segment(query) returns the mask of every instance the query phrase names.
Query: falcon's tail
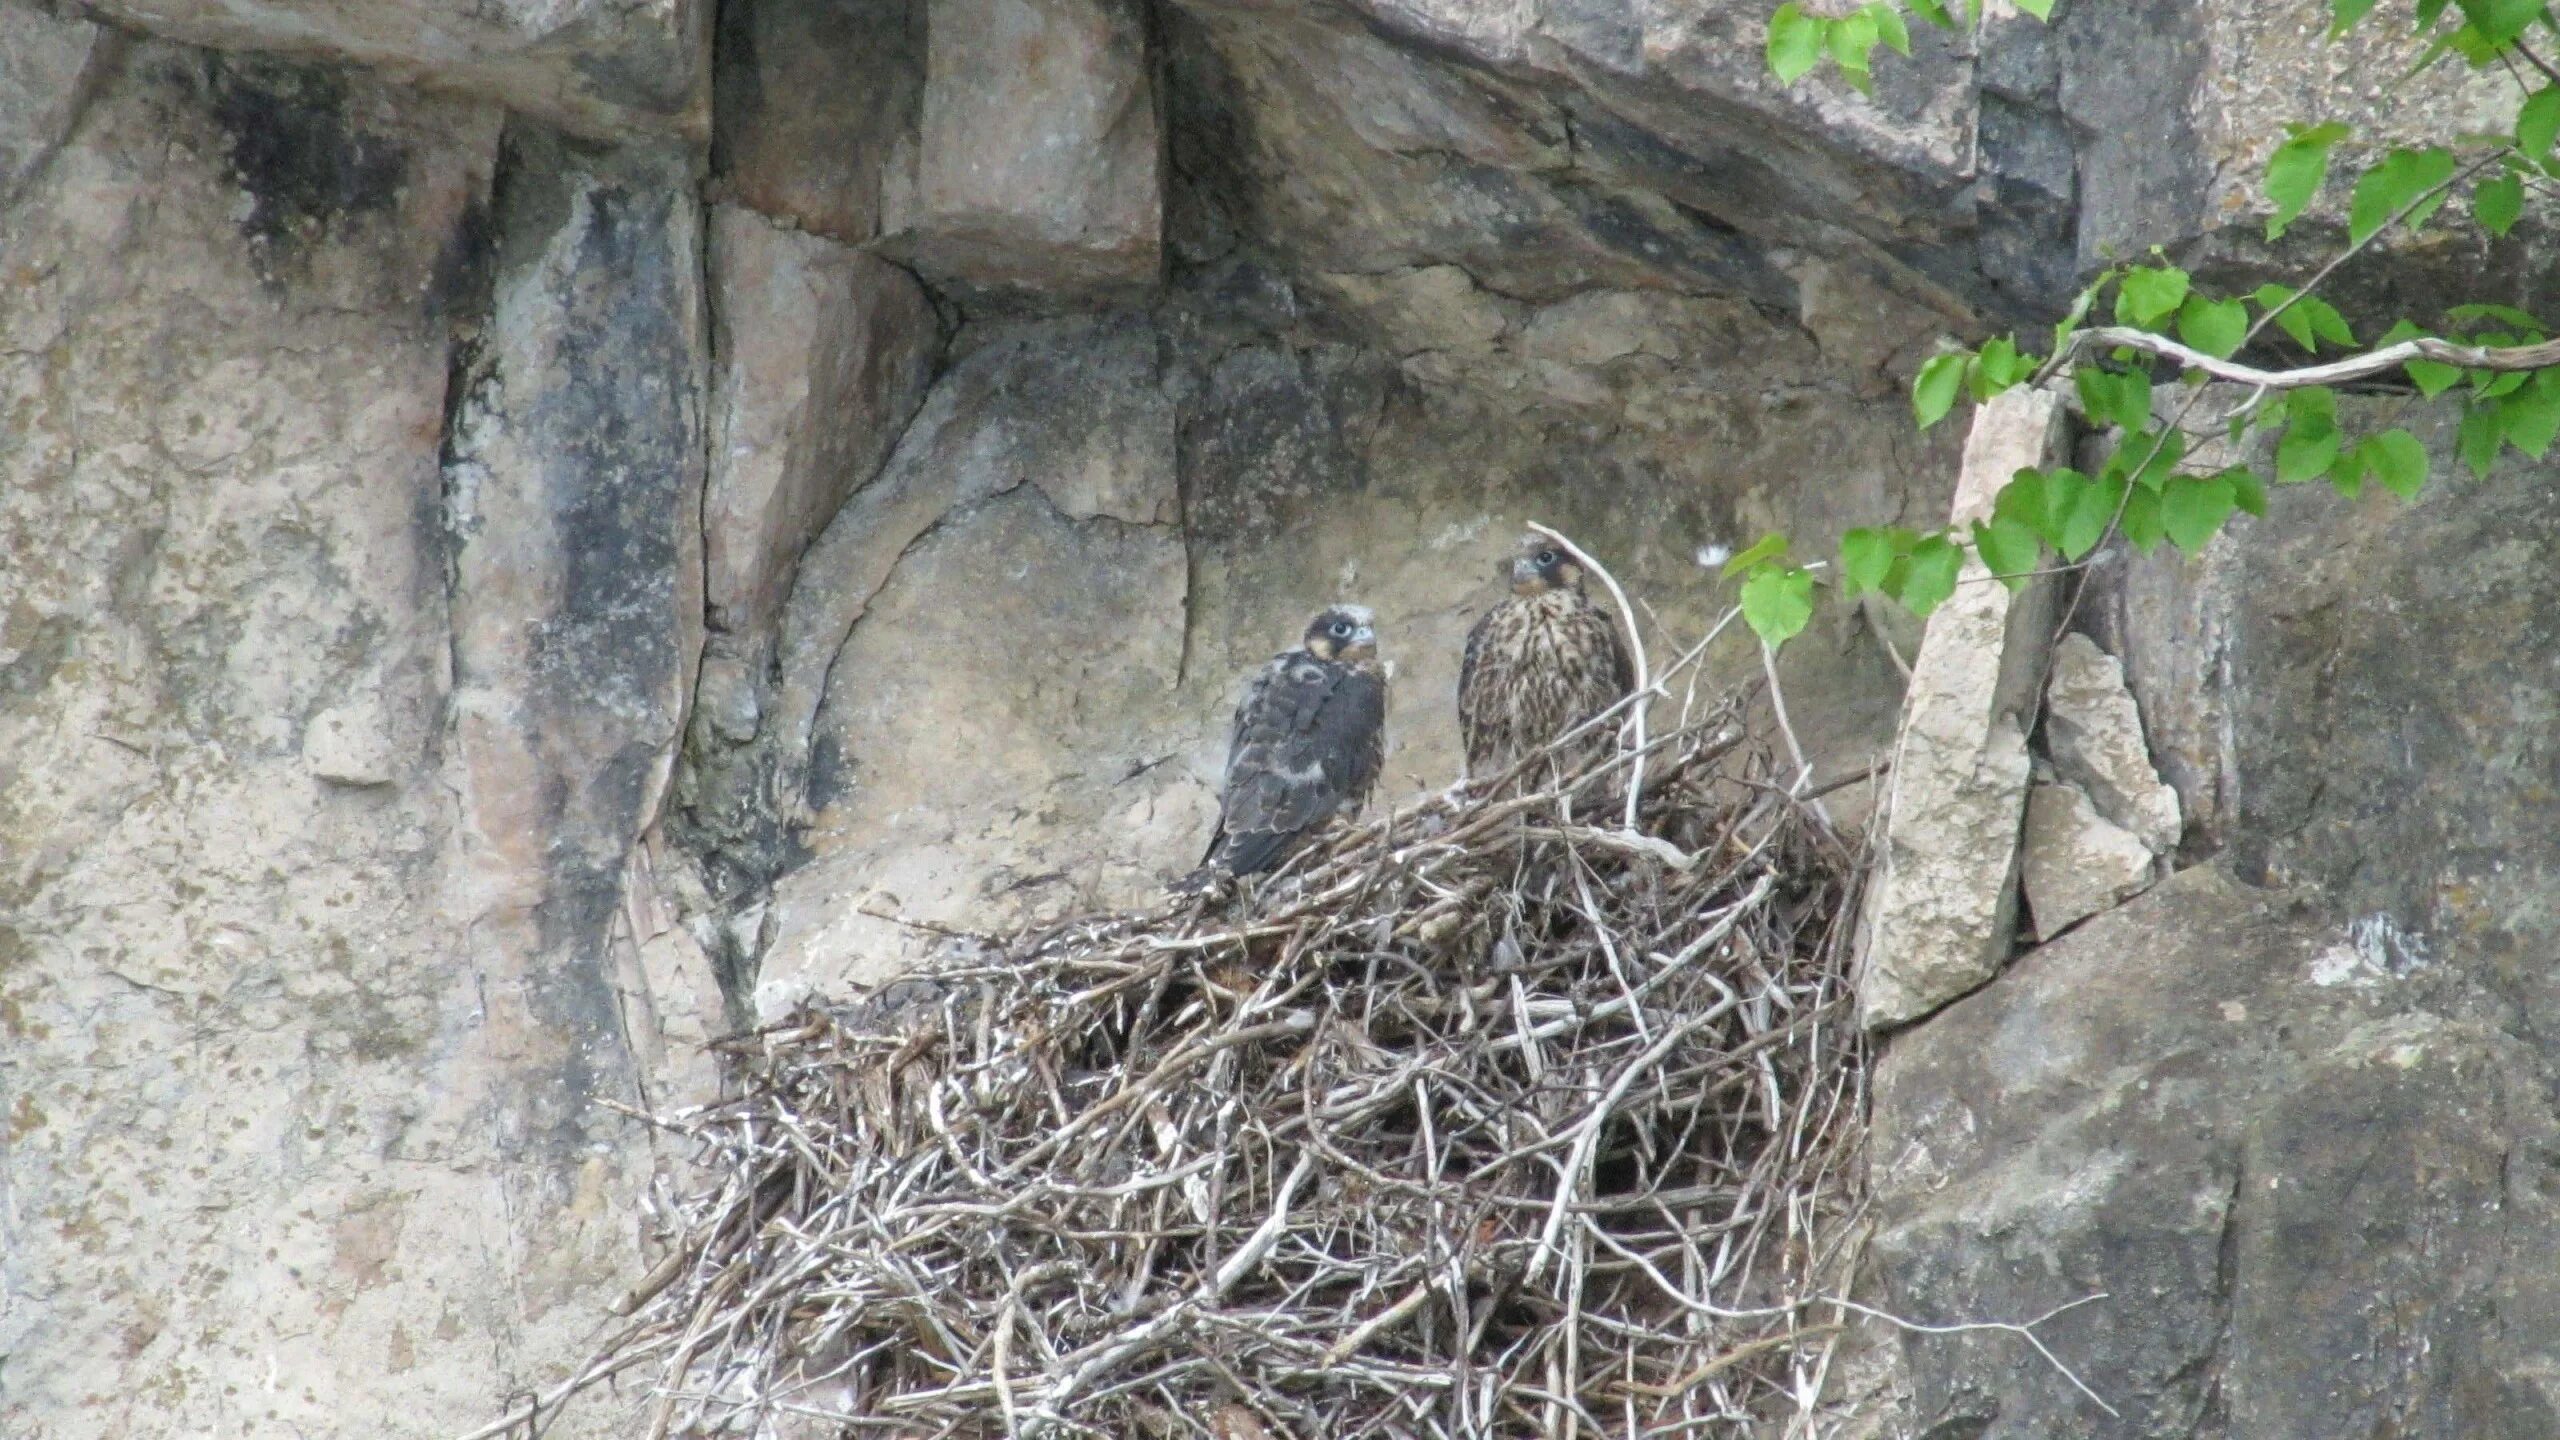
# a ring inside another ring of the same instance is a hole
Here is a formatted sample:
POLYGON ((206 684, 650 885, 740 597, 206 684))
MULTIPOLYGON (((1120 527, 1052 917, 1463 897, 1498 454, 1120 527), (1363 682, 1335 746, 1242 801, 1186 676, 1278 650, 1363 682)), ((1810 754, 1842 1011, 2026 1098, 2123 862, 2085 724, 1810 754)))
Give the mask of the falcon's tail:
POLYGON ((1292 853, 1300 836, 1271 831, 1226 832, 1212 852, 1212 860, 1231 874, 1241 877, 1260 873, 1275 868, 1292 853))

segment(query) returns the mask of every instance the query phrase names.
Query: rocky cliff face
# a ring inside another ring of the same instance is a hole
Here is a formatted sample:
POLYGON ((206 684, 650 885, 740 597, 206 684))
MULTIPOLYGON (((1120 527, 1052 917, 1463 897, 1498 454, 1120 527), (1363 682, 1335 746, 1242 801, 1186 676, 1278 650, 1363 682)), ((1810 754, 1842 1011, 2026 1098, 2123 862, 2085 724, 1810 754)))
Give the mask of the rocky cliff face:
MULTIPOLYGON (((1197 857, 1234 678, 1335 597, 1376 606, 1396 668, 1387 800, 1452 779, 1456 644, 1521 520, 1560 524, 1614 562, 1664 644, 1695 636, 1727 600, 1699 558, 1777 527, 1820 545, 1846 526, 1944 514, 1955 442, 1911 435, 1900 390, 1933 336, 2047 313, 2097 258, 2157 241, 2233 274, 2268 265, 2245 181, 2277 121, 2340 108, 2392 54, 2320 50, 2321 5, 2171 0, 1992 26, 1885 68, 1874 100, 1761 77, 1758 3, 1477 5, 1457 0, 739 0, 710 4, 110 3, 56 9, 0 0, 0 1432, 31 1437, 454 1433, 581 1351, 640 1257, 664 1157, 627 1113, 708 1093, 702 1037, 902 963, 939 927, 1135 898, 1197 857)), ((2550 1298, 2532 1275, 2553 1121, 2537 1018, 2547 923, 2540 638, 2560 609, 2533 564, 2548 476, 2510 471, 2429 497, 2413 549, 2367 511, 2290 503, 2243 549, 2126 571, 2089 615, 2130 668, 2204 868, 2061 937, 1980 994, 1891 1042, 1878 1101, 1879 1289, 1917 1319, 2014 1318, 2105 1288, 2054 1337, 2125 1409, 2111 1422, 1994 1335, 1893 1342, 1887 1427, 1934 1435, 2549 1434, 2550 1298)), ((1833 610, 1788 652, 1784 675, 1806 743, 1846 768, 1892 731, 1907 628, 1833 610)), ((2527 301, 2541 273, 2524 238, 2478 253, 2416 250, 2353 278, 2421 300, 2446 275, 2527 301)), ((2400 113, 2461 118, 2477 98, 2453 90, 2400 113)), ((619 1433, 609 1404, 554 1433, 619 1433)))

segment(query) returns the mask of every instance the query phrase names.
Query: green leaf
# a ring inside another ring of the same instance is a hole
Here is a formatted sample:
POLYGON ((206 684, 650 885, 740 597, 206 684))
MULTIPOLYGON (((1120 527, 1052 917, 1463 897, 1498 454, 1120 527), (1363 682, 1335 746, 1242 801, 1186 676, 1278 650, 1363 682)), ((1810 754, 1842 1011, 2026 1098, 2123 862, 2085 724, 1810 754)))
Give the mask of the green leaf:
MULTIPOLYGON (((2451 152, 2438 146, 2420 150, 2395 148, 2359 178, 2351 198, 2349 229, 2351 242, 2361 244, 2454 175, 2456 162, 2451 152)), ((2409 214, 2406 222, 2413 228, 2421 224, 2432 206, 2420 206, 2409 214)))
POLYGON ((1972 528, 1976 549, 1993 575, 2014 590, 2024 583, 2025 576, 2037 568, 2042 548, 2037 534, 2023 523, 2004 517, 1996 517, 1988 523, 1977 522, 1972 528))
POLYGON ((1875 0, 1861 10, 1873 20, 1884 44, 1906 58, 1912 55, 1910 33, 1901 11, 1888 0, 1875 0))
POLYGON ((2267 498, 2264 481, 2252 470, 2244 466, 2234 466, 2222 472, 2222 478, 2232 483, 2235 506, 2247 514, 2262 518, 2267 514, 2267 498))
POLYGON ((2527 376, 2529 384, 2514 391, 2502 404, 2502 431, 2505 442, 2537 460, 2542 459, 2560 432, 2560 372, 2548 369, 2527 376))
POLYGON ((2225 522, 2237 505, 2235 486, 2226 474, 2209 477, 2179 477, 2160 492, 2161 519, 2167 538, 2185 553, 2194 554, 2225 522))
POLYGON ((2104 273, 2078 293, 2063 319, 2055 326, 2055 353, 2059 356, 2084 322, 2098 293, 2115 275, 2111 270, 2104 273))
POLYGON ((2083 480, 2074 488, 2062 526, 2062 539, 2057 548, 2066 559, 2076 562, 2091 552, 2105 537, 2127 495, 2127 488, 2123 480, 2103 478, 2095 481, 2083 480))
POLYGON ((2283 405, 2287 418, 2298 421, 2318 420, 2334 425, 2336 418, 2336 393, 2327 386, 2306 386, 2288 392, 2283 405))
POLYGON ((1911 0, 1911 8, 1928 22, 1942 29, 1954 30, 1956 22, 1945 6, 1944 0, 1911 0))
POLYGON ((2457 435, 2457 454, 2478 478, 2485 478, 2493 463, 2502 440, 2503 422, 2501 400, 2476 398, 2468 402, 2457 435))
POLYGON ((2119 524, 2122 532, 2138 551, 2146 553, 2155 548, 2166 533, 2160 493, 2137 486, 2126 495, 2119 524))
POLYGON ((2278 239, 2314 198, 2326 180, 2332 147, 2349 133, 2347 127, 2334 121, 2315 125, 2290 127, 2290 138, 2274 151, 2268 163, 2264 184, 2266 194, 2274 208, 2267 221, 2266 232, 2270 240, 2278 239))
POLYGON ((2433 398, 2448 389, 2461 378, 2462 373, 2459 367, 2426 359, 2411 359, 2402 365, 2424 397, 2433 398))
POLYGON ((2392 429, 2368 437, 2358 445, 2366 468, 2380 484, 2404 500, 2415 498, 2426 480, 2429 463, 2424 447, 2412 433, 2404 429, 2392 429))
POLYGON ((2054 6, 2054 0, 2015 0, 2016 7, 2042 21, 2049 21, 2051 12, 2054 6))
POLYGON ((1777 648, 1802 630, 1811 618, 1813 607, 1813 577, 1810 571, 1796 567, 1769 566, 1754 574, 1741 590, 1740 605, 1746 621, 1767 645, 1777 648))
POLYGON ((1721 578, 1728 579, 1784 557, 1790 547, 1787 537, 1780 533, 1770 533, 1726 561, 1721 570, 1721 578))
POLYGON ((2120 322, 2149 329, 2178 309, 2190 290, 2187 272, 2173 266, 2139 267, 2128 270, 2119 284, 2115 313, 2120 322))
POLYGON ((2141 372, 2117 372, 2090 365, 2075 370, 2074 382, 2086 413, 2094 424, 2119 426, 2131 432, 2149 425, 2152 411, 2152 385, 2148 375, 2141 372))
POLYGON ((2183 431, 2175 429, 2155 430, 2147 428, 2127 435, 2111 456, 2102 472, 2105 477, 2129 480, 2141 488, 2157 491, 2183 459, 2187 441, 2183 431))
POLYGON ((2314 330, 2320 338, 2340 346, 2352 346, 2357 343, 2353 332, 2344 318, 2334 306, 2314 296, 2306 296, 2297 302, 2297 308, 2308 317, 2314 330))
MULTIPOLYGON (((2544 326, 2534 315, 2511 306, 2486 301, 2455 306, 2446 312, 2448 319, 2458 322, 2468 331, 2474 321, 2493 321, 2527 333, 2535 342, 2544 337, 2544 326)), ((2512 336, 2507 343, 2514 343, 2512 336)))
POLYGON ((2047 481, 2043 471, 2030 467, 2019 469, 1995 497, 1993 511, 1995 517, 2022 525, 2040 538, 2052 539, 2057 530, 2049 501, 2047 481))
POLYGON ((1913 406, 1919 427, 1925 430, 1945 417, 1952 408, 1962 388, 1970 354, 1962 351, 1948 351, 1933 356, 1922 365, 1915 378, 1913 389, 1913 406))
POLYGON ((2368 452, 2360 445, 2342 452, 2330 468, 2326 477, 2340 496, 2349 500, 2358 499, 2362 490, 2368 464, 2368 452))
POLYGON ((1897 557, 1894 541, 1883 529, 1859 528, 1845 532, 1840 541, 1840 562, 1844 593, 1853 597, 1863 592, 1880 588, 1897 557))
POLYGON ((1872 13, 1862 10, 1829 21, 1828 46, 1832 57, 1852 85, 1863 93, 1871 91, 1871 54, 1880 39, 1879 26, 1872 13))
POLYGON ((2544 0, 2459 0, 2460 7, 2471 27, 2493 51, 2516 40, 2543 10, 2544 0))
POLYGON ((1963 552, 1943 535, 1932 535, 1921 540, 1913 547, 1900 593, 1896 598, 1914 614, 1925 617, 1954 592, 1962 564, 1963 552))
POLYGON ((2188 345, 2217 359, 2228 358, 2240 348, 2248 328, 2247 310, 2240 301, 2212 301, 2191 293, 2180 308, 2178 322, 2180 338, 2188 345))
POLYGON ((1819 63, 1826 43, 1828 22, 1804 12, 1799 4, 1790 0, 1771 14, 1768 24, 1766 51, 1767 65, 1782 86, 1791 85, 1819 63))
POLYGON ((2140 471, 2134 478, 2141 487, 2157 490, 2164 485, 2184 458, 2188 442, 2185 431, 2170 427, 2158 435, 2140 471))
POLYGON ((1996 336, 1984 344, 1968 374, 1971 392, 1977 401, 1987 401, 2031 376, 2041 358, 2020 351, 2011 336, 1996 336))
POLYGON ((2332 0, 2332 24, 2328 35, 2333 39, 2343 36, 2359 22, 2375 7, 2377 0, 2332 0))
POLYGON ((2539 162, 2549 155, 2556 140, 2560 140, 2560 86, 2547 86, 2535 92, 2524 101, 2519 111, 2515 128, 2515 143, 2526 159, 2539 162))
POLYGON ((2524 197, 2522 179, 2512 173, 2479 183, 2474 190, 2472 202, 2476 221, 2494 236, 2504 237, 2521 217, 2524 197))
POLYGON ((2317 353, 2317 333, 2305 301, 2288 287, 2271 283, 2259 287, 2254 296, 2264 311, 2291 338, 2306 351, 2317 353))
POLYGON ((2315 479, 2326 473, 2339 454, 2342 437, 2333 422, 2315 417, 2297 419, 2289 426, 2278 445, 2275 479, 2278 484, 2295 484, 2315 479))

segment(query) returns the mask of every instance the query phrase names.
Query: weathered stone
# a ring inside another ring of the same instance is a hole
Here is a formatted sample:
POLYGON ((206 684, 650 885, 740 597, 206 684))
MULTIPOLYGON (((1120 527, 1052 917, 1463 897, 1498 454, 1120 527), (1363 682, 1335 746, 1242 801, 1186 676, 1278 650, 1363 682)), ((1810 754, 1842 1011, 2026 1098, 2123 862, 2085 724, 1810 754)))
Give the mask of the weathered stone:
MULTIPOLYGON (((606 1094, 649 1105, 702 1062, 649 1037, 699 1027, 700 988, 651 997, 650 970, 685 966, 634 913, 633 853, 658 816, 703 641, 701 530, 707 382, 699 214, 684 153, 640 147, 593 153, 521 124, 511 126, 495 214, 490 307, 446 425, 444 490, 452 582, 450 785, 459 828, 443 910, 491 1047, 518 1088, 508 1108, 490 1122, 511 1204, 533 1211, 586 1212, 623 1248, 632 1238, 624 1207, 645 1193, 653 1160, 645 1132, 596 1105, 606 1094), (644 1068, 653 1055, 672 1068, 662 1077, 644 1068)), ((541 1293, 586 1315, 604 1279, 568 1251, 529 1260, 541 1293)))
POLYGON ((314 775, 329 782, 360 787, 390 784, 396 777, 397 756, 389 719, 378 698, 369 696, 344 704, 331 706, 316 713, 305 727, 301 755, 314 775))
POLYGON ((913 187, 925 72, 927 0, 734 0, 720 6, 715 54, 714 173, 725 198, 834 239, 859 245, 881 233, 885 204, 913 187))
POLYGON ((825 789, 811 775, 817 716, 837 655, 908 548, 946 516, 1032 480, 1077 486, 1084 494, 1050 499, 1083 519, 1104 516, 1149 525, 1170 517, 1178 498, 1173 446, 1174 416, 1156 364, 1157 338, 1151 326, 1121 323, 1052 322, 1024 327, 988 341, 962 359, 935 385, 877 478, 838 511, 804 561, 782 632, 777 695, 769 708, 788 793, 825 789), (1106 509, 1105 490, 1130 498, 1106 509))
MULTIPOLYGON (((2030 777, 2022 718, 2029 709, 2049 630, 2049 586, 2034 578, 2012 593, 1969 551, 1954 595, 1932 611, 1915 658, 1888 791, 1885 830, 1867 909, 1858 984, 1861 1020, 1873 1029, 1918 1019, 1995 974, 2014 943, 2019 833, 2030 777)), ((1995 497, 2019 468, 2053 463, 2064 415, 2056 396, 2019 388, 1977 410, 1958 481, 1951 521, 1959 529, 1989 514, 1995 497)))
POLYGON ((2066 635, 2055 648, 2045 694, 2044 739, 2058 773, 2082 789, 2107 821, 2126 830, 2155 854, 2174 851, 2182 830, 2178 796, 2153 767, 2139 708, 2125 684, 2122 664, 2082 634, 2066 635))
POLYGON ((989 914, 1053 915, 1091 894, 1134 901, 1154 890, 1164 865, 1202 833, 1211 801, 1182 769, 1149 773, 1148 738, 1125 725, 1177 684, 1182 647, 1183 545, 1170 529, 1072 519, 1027 485, 950 514, 902 559, 837 660, 839 683, 820 719, 829 785, 808 841, 822 856, 778 891, 777 944, 758 975, 757 1009, 768 1017, 811 991, 842 994, 850 983, 876 983, 918 947, 908 923, 980 925, 989 914), (1004 570, 1079 576, 1072 595, 988 588, 984 576, 1004 570), (1098 854, 1084 836, 1113 837, 1098 854))
POLYGON ((52 155, 67 134, 94 81, 93 65, 120 48, 108 31, 83 19, 64 17, 10 3, 0 5, 0 205, 7 204, 21 184, 52 155))
POLYGON ((2088 917, 2118 905, 2151 885, 2155 874, 2154 855, 2138 838, 2101 815, 2077 783, 2036 783, 2029 793, 2022 843, 2021 880, 2035 937, 2046 940, 2088 917))
POLYGON ((2040 1337, 2121 1413, 2111 1421, 2017 1337, 1990 1332, 1906 1337, 1921 1431, 2007 1440, 2227 1435, 2534 1435, 2556 1422, 2545 1387, 2560 1289, 2532 1259, 2560 1238, 2560 1208, 2517 1168, 2548 1164, 2560 1140, 2527 1046, 2487 1024, 2426 1013, 2418 990, 2331 984, 2323 956, 2354 941, 2297 894, 2248 890, 2206 864, 2024 956, 2002 980, 1895 1040, 1878 1071, 1875 1142, 1879 1265, 1895 1313, 1924 1322, 2031 1319, 2071 1299, 2106 1294, 2041 1326, 2040 1337))
POLYGON ((443 731, 452 649, 438 459, 455 321, 478 316, 479 228, 504 119, 498 110, 347 77, 140 42, 97 74, 81 117, 0 222, 0 695, 0 1163, 8 1195, 0 1210, 0 1434, 46 1440, 114 1434, 443 1434, 499 1405, 507 1380, 571 1364, 592 1340, 595 1306, 630 1274, 647 1141, 590 1107, 600 1093, 636 1104, 643 1072, 612 1054, 649 1017, 510 1019, 509 972, 452 888, 459 826, 443 731), (305 748, 334 715, 369 731, 361 766, 305 748), (241 156, 297 155, 347 185, 308 186, 241 156))
POLYGON ((1121 0, 933 0, 927 73, 912 192, 883 197, 894 247, 932 278, 973 287, 1044 292, 1150 285, 1161 269, 1162 153, 1139 13, 1121 0))
MULTIPOLYGON (((709 4, 699 0, 366 0, 97 0, 86 8, 116 23, 195 45, 372 66, 393 78, 500 103, 591 137, 613 137, 636 131, 707 138, 709 127, 709 4)), ((316 157, 250 147, 263 161, 287 168, 316 157)), ((304 169, 304 183, 326 180, 325 171, 304 169)), ((254 128, 263 117, 244 113, 235 123, 254 128)))
POLYGON ((1429 256, 1459 262, 1506 293, 1546 298, 1662 264, 1783 288, 1750 242, 1805 246, 1907 279, 1914 294, 1936 289, 1903 262, 1914 238, 1969 224, 1974 98, 1962 59, 1935 33, 1915 31, 1915 58, 1879 68, 1875 99, 1836 85, 1776 86, 1762 61, 1765 9, 1726 0, 1672 7, 1620 0, 1533 7, 1454 0, 1356 0, 1339 16, 1320 9, 1199 0, 1191 5, 1228 73, 1225 92, 1252 96, 1248 142, 1291 155, 1293 184, 1274 187, 1263 213, 1330 271, 1373 271, 1429 256), (1527 144, 1555 146, 1563 164, 1521 163, 1527 144), (1311 207, 1351 222, 1328 232, 1311 207), (1343 131, 1343 140, 1315 140, 1317 128, 1343 131))
POLYGON ((2560 865, 2560 795, 2549 782, 2546 736, 2560 708, 2560 681, 2540 659, 2560 637, 2560 580, 2538 557, 2560 539, 2560 497, 2551 468, 2509 452, 2484 480, 2454 459, 2455 414, 2349 399, 2339 409, 2348 434, 2406 423, 2429 447, 2430 484, 2413 503, 2370 495, 2358 504, 2288 486, 2271 491, 2267 518, 2245 518, 2193 559, 2157 554, 2127 563, 2108 623, 2146 717, 2168 716, 2158 744, 2190 810, 2241 874, 2315 889, 2374 934, 2380 965, 2393 975, 2432 971, 2505 994, 2533 1029, 2560 1015, 2560 977, 2527 958, 2548 952, 2557 932, 2547 897, 2560 865))
POLYGON ((749 210, 716 206, 711 213, 709 269, 718 366, 711 399, 713 458, 703 516, 709 622, 715 630, 740 637, 770 630, 801 552, 848 496, 874 474, 921 399, 939 340, 939 326, 928 299, 907 272, 824 239, 787 231, 749 210))
POLYGON ((536 135, 511 143, 493 310, 448 441, 449 525, 455 536, 455 703, 465 814, 482 847, 474 858, 491 926, 554 927, 516 940, 539 950, 563 934, 587 934, 618 905, 627 854, 656 812, 702 644, 703 324, 698 221, 682 156, 639 151, 592 157, 536 135), (591 297, 609 285, 616 303, 598 306, 591 297))
POLYGON ((845 507, 809 557, 787 630, 773 722, 787 788, 815 812, 803 840, 819 857, 776 895, 775 942, 758 975, 757 1007, 769 1015, 812 992, 890 975, 931 937, 898 922, 967 923, 1104 894, 1126 901, 1146 892, 1172 848, 1191 843, 1209 805, 1191 774, 1161 765, 1137 719, 1177 683, 1183 653, 1185 564, 1175 466, 1175 416, 1150 327, 1124 322, 1029 325, 970 354, 935 389, 881 476, 845 507), (1107 856, 1077 837, 1113 833, 1107 856))

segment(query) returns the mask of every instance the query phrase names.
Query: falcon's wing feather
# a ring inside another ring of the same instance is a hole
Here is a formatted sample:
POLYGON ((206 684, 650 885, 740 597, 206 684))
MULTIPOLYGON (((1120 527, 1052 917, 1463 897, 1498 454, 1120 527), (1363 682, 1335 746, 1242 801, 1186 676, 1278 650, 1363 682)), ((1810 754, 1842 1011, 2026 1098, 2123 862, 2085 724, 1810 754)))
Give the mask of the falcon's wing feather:
POLYGON ((1250 874, 1278 863, 1299 840, 1346 805, 1364 800, 1381 766, 1385 686, 1374 675, 1301 655, 1280 656, 1258 677, 1237 714, 1218 837, 1211 849, 1235 874, 1250 874))
POLYGON ((1462 655, 1458 686, 1458 712, 1462 746, 1470 773, 1482 768, 1493 748, 1489 728, 1492 720, 1486 712, 1489 691, 1501 682, 1487 667, 1499 618, 1505 611, 1499 603, 1477 619, 1468 631, 1462 655))
POLYGON ((1615 617, 1602 610, 1599 615, 1606 636, 1616 696, 1622 697, 1633 690, 1635 682, 1634 668, 1624 632, 1615 617))

